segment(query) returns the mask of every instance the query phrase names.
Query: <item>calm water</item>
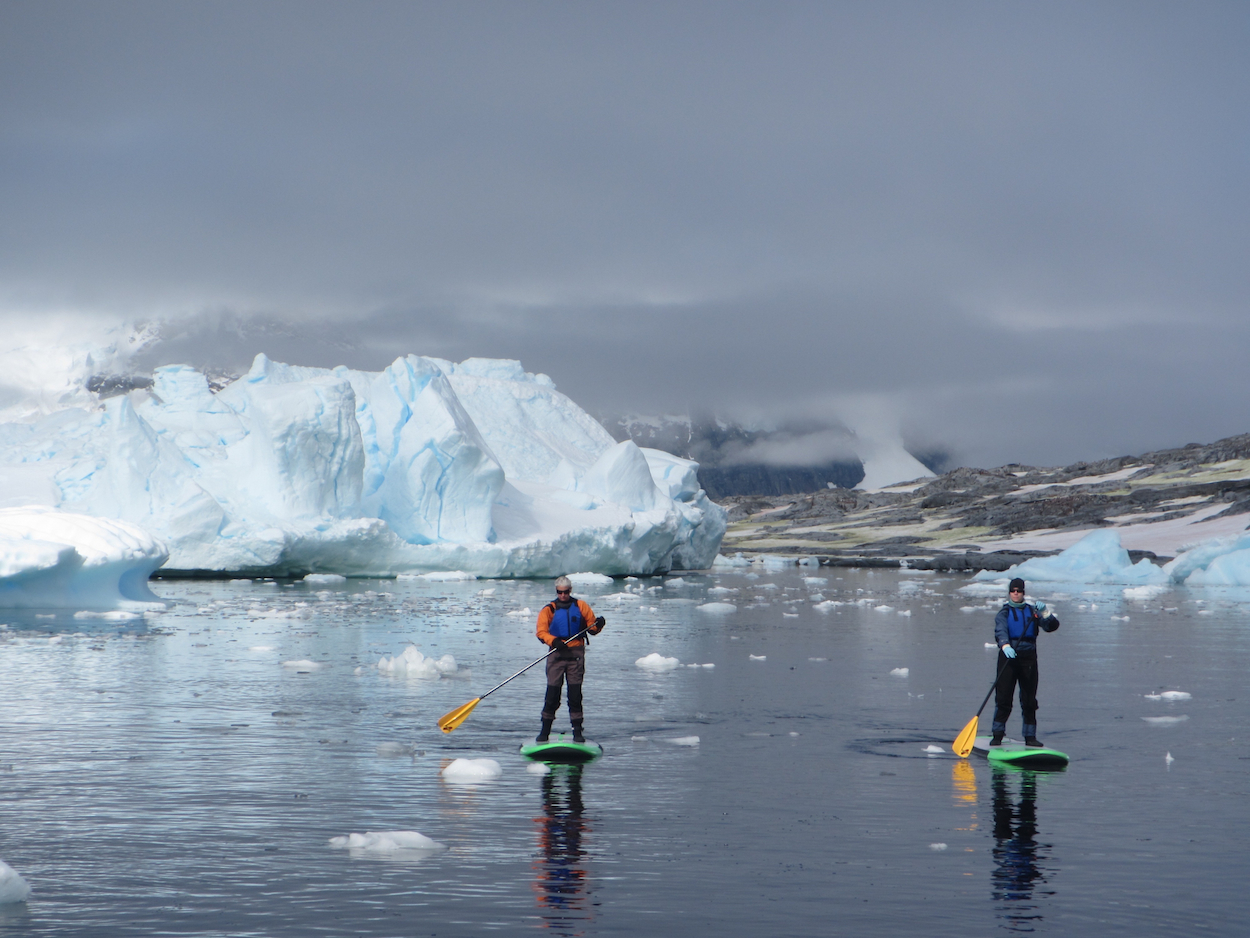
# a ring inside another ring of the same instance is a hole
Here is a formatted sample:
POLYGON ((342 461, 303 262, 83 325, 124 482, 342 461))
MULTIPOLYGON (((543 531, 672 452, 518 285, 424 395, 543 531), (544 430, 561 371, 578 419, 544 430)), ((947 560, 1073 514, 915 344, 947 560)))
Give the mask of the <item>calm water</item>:
POLYGON ((543 680, 537 668, 486 700, 451 737, 433 722, 541 654, 532 619, 551 588, 539 582, 358 581, 327 587, 251 582, 158 582, 172 610, 136 623, 7 616, 0 640, 0 854, 35 890, 28 904, 0 907, 0 933, 27 935, 479 935, 492 932, 597 935, 1168 935, 1240 929, 1250 822, 1247 670, 1250 594, 1177 591, 1147 602, 1124 602, 1118 590, 1047 592, 1064 625, 1041 641, 1040 736, 1074 757, 1065 773, 1004 772, 951 755, 948 744, 973 714, 993 679, 992 608, 957 590, 967 579, 891 572, 790 570, 760 574, 630 580, 578 590, 609 623, 592 647, 586 689, 587 731, 608 753, 590 767, 531 775, 515 747, 536 732, 543 680), (327 844, 334 835, 416 829, 450 848, 428 856, 357 857, 327 844), (374 665, 413 642, 428 655, 452 654, 468 674, 432 682, 384 676, 374 665), (439 769, 459 756, 499 760, 504 777, 471 787, 443 782, 439 769), (655 651, 706 667, 647 674, 633 661, 655 651), (714 586, 738 590, 729 616, 696 610, 714 586), (815 611, 812 593, 855 604, 815 611), (1146 699, 1164 689, 1192 693, 1180 703, 1146 699), (280 665, 299 658, 325 663, 307 674, 280 665), (1142 717, 1185 717, 1162 725, 1142 717))

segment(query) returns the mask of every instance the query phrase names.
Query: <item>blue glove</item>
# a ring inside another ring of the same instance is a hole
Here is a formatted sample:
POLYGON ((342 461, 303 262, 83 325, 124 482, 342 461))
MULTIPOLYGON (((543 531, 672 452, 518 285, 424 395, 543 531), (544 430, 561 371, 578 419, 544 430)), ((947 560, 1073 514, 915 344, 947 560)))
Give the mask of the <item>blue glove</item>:
POLYGON ((1005 645, 1000 648, 1007 658, 1012 659, 1016 658, 1016 651, 1011 645, 1005 645))
POLYGON ((1045 603, 1041 601, 1038 601, 1033 604, 1035 609, 1039 616, 1045 617, 1047 608, 1045 603))

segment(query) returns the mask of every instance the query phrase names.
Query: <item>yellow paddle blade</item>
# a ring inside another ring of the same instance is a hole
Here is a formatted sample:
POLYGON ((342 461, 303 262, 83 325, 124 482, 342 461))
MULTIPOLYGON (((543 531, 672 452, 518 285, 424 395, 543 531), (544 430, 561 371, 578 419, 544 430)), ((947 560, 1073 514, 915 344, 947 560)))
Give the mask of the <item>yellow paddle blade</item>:
POLYGON ((438 727, 445 733, 450 733, 464 722, 472 711, 483 698, 478 697, 468 702, 440 717, 437 722, 438 727))
POLYGON ((952 745, 952 749, 959 757, 965 758, 971 753, 978 729, 978 716, 974 716, 958 735, 952 745))

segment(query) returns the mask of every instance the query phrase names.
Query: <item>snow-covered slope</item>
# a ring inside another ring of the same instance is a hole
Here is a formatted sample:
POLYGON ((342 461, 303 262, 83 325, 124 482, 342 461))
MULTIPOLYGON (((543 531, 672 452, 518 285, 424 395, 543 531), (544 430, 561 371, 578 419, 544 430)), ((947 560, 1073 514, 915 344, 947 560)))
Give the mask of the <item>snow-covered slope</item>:
POLYGON ((134 523, 168 545, 170 569, 374 575, 457 569, 485 576, 545 576, 577 569, 619 574, 710 566, 725 528, 725 513, 698 489, 694 463, 614 440, 543 375, 526 374, 518 362, 474 359, 459 364, 416 356, 401 357, 380 373, 284 365, 259 355, 248 373, 214 394, 201 373, 180 364, 155 369, 152 388, 99 402, 76 394, 60 410, 43 403, 31 421, 0 424, 0 479, 12 480, 5 504, 49 504, 65 511, 134 523))

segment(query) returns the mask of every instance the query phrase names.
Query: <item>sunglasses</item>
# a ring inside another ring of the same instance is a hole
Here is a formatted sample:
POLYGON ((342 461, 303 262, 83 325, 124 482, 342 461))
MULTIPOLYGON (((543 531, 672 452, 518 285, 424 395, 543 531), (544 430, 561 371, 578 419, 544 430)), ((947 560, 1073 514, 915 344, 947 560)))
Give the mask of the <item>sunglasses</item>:
POLYGON ((1011 589, 1009 592, 1013 594, 1018 593, 1022 594, 1026 591, 1022 589, 1011 589))
POLYGON ((566 589, 562 590, 558 588, 556 591, 557 595, 571 595, 571 589, 566 589))

